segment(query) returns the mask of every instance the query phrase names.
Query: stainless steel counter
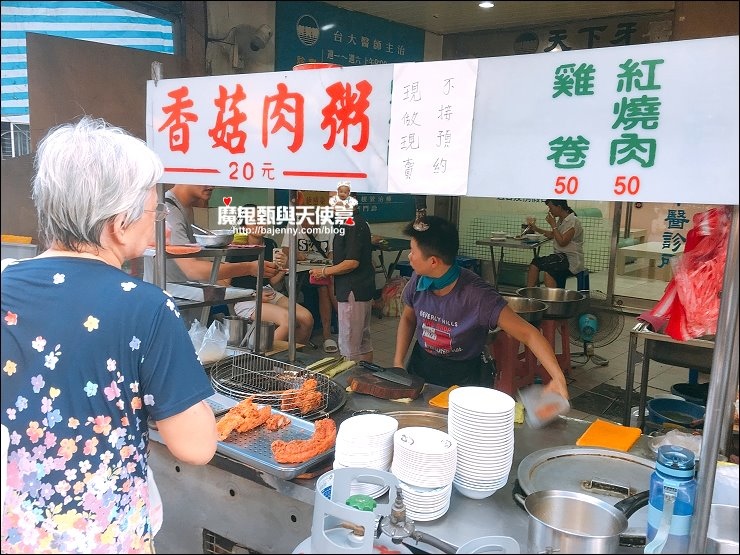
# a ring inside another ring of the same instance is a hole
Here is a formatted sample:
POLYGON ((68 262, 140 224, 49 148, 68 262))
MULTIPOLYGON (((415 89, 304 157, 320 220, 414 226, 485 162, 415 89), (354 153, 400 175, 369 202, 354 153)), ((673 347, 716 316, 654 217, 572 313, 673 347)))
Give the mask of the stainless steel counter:
MULTIPOLYGON (((213 549, 203 545, 203 552, 212 553, 228 548, 230 543, 262 553, 289 553, 310 533, 316 478, 287 481, 251 468, 218 454, 208 466, 198 467, 179 464, 159 442, 155 432, 151 449, 151 461, 164 503, 165 522, 155 541, 157 553, 200 552, 204 536, 213 539, 216 544, 213 549)), ((520 461, 530 453, 549 447, 572 445, 588 426, 590 422, 561 417, 558 421, 541 430, 535 430, 524 424, 515 424, 515 449, 512 467, 507 485, 487 499, 475 500, 465 497, 453 490, 450 508, 446 515, 434 521, 418 523, 417 529, 457 546, 477 537, 495 535, 511 536, 519 542, 522 552, 526 552, 528 515, 512 501, 512 491, 520 461)), ((344 407, 333 416, 338 425, 357 411, 376 410, 383 412, 415 410, 446 413, 429 405, 428 400, 441 391, 440 387, 426 385, 420 398, 410 403, 388 401, 351 392, 344 407)), ((653 458, 643 437, 630 452, 636 455, 653 458)), ((416 544, 412 539, 410 546, 432 553, 439 552, 425 544, 416 544)), ((624 548, 624 553, 642 553, 636 549, 624 548)), ((337 381, 344 385, 341 375, 337 381)), ((328 460, 325 471, 331 468, 328 460)))

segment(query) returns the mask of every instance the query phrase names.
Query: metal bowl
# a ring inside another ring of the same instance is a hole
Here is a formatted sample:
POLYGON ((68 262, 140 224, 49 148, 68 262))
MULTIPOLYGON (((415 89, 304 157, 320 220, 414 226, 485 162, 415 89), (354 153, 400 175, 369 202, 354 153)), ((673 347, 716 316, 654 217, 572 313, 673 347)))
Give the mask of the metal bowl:
POLYGON ((547 310, 544 314, 544 318, 557 319, 565 319, 573 317, 577 312, 581 303, 585 298, 584 294, 578 291, 559 288, 535 287, 526 287, 516 290, 519 296, 540 300, 547 305, 547 310))
POLYGON ((533 298, 506 296, 509 307, 526 321, 536 326, 541 322, 548 308, 544 302, 533 298))
POLYGON ((198 234, 194 234, 194 238, 198 244, 204 247, 222 247, 232 243, 234 236, 234 232, 231 230, 221 229, 219 230, 212 230, 213 235, 198 234))

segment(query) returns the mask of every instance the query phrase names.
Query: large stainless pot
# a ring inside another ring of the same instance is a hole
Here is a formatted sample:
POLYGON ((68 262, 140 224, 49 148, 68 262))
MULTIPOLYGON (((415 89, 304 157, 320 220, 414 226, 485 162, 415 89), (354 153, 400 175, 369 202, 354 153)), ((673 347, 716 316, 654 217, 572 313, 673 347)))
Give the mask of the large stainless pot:
POLYGON ((532 298, 505 296, 509 307, 526 321, 536 326, 541 322, 548 307, 544 302, 532 298))
POLYGON ((554 319, 567 319, 573 317, 578 311, 582 302, 585 298, 584 294, 578 291, 558 288, 536 287, 525 287, 517 290, 517 294, 522 297, 532 298, 543 302, 548 306, 543 318, 554 319))
POLYGON ((530 518, 528 528, 528 553, 615 553, 619 550, 620 535, 627 529, 629 516, 648 502, 648 492, 643 492, 623 500, 613 506, 591 495, 562 490, 543 490, 528 495, 524 500, 524 506, 530 518))

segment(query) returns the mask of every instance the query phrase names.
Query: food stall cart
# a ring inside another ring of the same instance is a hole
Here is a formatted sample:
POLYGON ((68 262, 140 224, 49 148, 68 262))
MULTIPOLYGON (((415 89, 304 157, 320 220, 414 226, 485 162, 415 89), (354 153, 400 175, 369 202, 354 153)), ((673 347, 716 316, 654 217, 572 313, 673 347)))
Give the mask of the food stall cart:
MULTIPOLYGON (((223 553, 219 549, 233 548, 232 552, 289 553, 311 534, 311 523, 318 475, 330 470, 333 457, 329 457, 309 474, 310 478, 284 479, 218 453, 208 466, 186 466, 172 457, 153 432, 151 463, 163 498, 165 514, 163 527, 154 540, 158 553, 178 553, 192 551, 195 546, 203 545, 205 553, 223 553)), ((471 540, 484 536, 508 536, 514 538, 526 553, 528 514, 514 502, 512 495, 520 462, 531 453, 550 447, 574 448, 576 440, 591 423, 561 416, 558 421, 545 428, 534 429, 525 424, 515 424, 515 450, 508 482, 490 497, 482 500, 470 499, 453 490, 450 507, 443 517, 433 521, 416 523, 417 529, 458 547, 471 540)), ((430 406, 428 401, 444 389, 427 383, 420 397, 409 403, 396 402, 360 394, 349 394, 343 408, 331 416, 339 423, 359 412, 370 410, 393 414, 415 415, 413 425, 439 425, 439 417, 446 420, 446 410, 430 406)), ((644 436, 626 455, 652 460, 654 457, 644 436)), ((428 553, 439 553, 434 547, 407 538, 405 544, 428 553)), ((642 553, 641 548, 623 547, 622 553, 642 553)), ((345 373, 336 379, 342 386, 346 385, 345 373)), ((633 518, 645 517, 638 512, 633 518)))
MULTIPOLYGON (((729 417, 730 384, 737 384, 738 182, 738 36, 528 56, 340 68, 311 71, 164 80, 148 83, 147 140, 166 164, 166 178, 182 183, 325 190, 327 179, 353 179, 353 191, 508 197, 514 184, 519 197, 644 202, 694 202, 734 206, 706 415, 703 454, 717 455, 723 420, 729 417), (243 82, 250 84, 250 98, 266 99, 243 106, 249 122, 264 122, 262 153, 243 155, 245 135, 225 125, 215 135, 234 139, 212 144, 210 125, 228 120, 217 107, 227 104, 224 94, 243 95, 243 82), (440 100, 462 117, 449 123, 451 136, 464 138, 455 152, 429 149, 406 150, 410 138, 403 126, 403 114, 412 107, 426 125, 416 130, 415 136, 436 136, 433 122, 440 100), (305 124, 290 130, 272 121, 283 116, 271 110, 276 90, 310 98, 327 111, 306 112, 305 124), (621 135, 639 125, 621 113, 615 122, 613 106, 630 104, 632 97, 650 90, 662 108, 658 120, 621 135), (367 117, 355 122, 342 121, 335 106, 341 88, 362 101, 367 117), (600 77, 620 81, 617 90, 576 85, 571 76, 575 67, 590 68, 600 77), (182 142, 184 119, 171 119, 169 114, 188 109, 174 101, 184 93, 194 98, 198 117, 189 119, 188 145, 182 142), (703 140, 694 143, 692 163, 686 164, 685 137, 700 133, 703 140), (577 119, 578 137, 567 136, 577 119), (304 140, 303 130, 318 135, 312 140, 304 140), (621 71, 633 64, 640 66, 634 73, 621 71), (717 186, 710 188, 696 186, 707 181, 717 186), (433 101, 423 104, 423 90, 433 101), (682 106, 693 106, 690 118, 682 106)), ((179 530, 162 529, 163 539, 191 539, 202 526, 228 540, 240 527, 259 540, 242 540, 265 551, 288 551, 308 535, 314 484, 310 481, 278 479, 218 454, 209 466, 194 468, 179 465, 156 440, 152 447, 152 465, 161 478, 165 510, 176 513, 179 530)), ((504 520, 507 533, 521 540, 526 519, 503 488, 486 501, 454 499, 449 513, 428 528, 455 546, 480 534, 493 521, 504 520)), ((563 418, 558 424, 540 432, 521 426, 516 431, 515 463, 535 449, 550 445, 571 445, 587 424, 563 418)), ((714 475, 713 465, 700 465, 690 552, 702 551, 706 538, 714 475)), ((373 398, 352 395, 337 420, 360 408, 390 409, 373 398)), ((428 410, 423 400, 410 407, 428 410)))

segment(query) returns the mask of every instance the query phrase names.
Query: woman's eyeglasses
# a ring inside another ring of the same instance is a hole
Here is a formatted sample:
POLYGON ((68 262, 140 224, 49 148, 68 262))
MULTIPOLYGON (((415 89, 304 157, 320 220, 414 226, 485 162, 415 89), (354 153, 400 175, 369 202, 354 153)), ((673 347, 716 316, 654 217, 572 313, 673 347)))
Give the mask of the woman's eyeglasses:
POLYGON ((169 209, 165 203, 158 203, 154 210, 144 210, 144 212, 155 212, 155 221, 164 221, 169 213, 169 209))

